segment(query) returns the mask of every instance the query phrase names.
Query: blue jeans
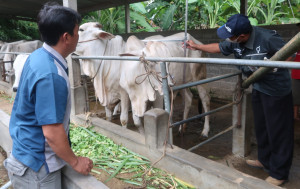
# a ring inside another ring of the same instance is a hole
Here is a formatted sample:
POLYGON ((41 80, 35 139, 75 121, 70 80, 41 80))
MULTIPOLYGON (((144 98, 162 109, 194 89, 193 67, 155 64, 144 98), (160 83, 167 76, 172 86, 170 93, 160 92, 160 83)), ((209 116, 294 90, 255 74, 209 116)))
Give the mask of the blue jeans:
POLYGON ((9 177, 12 183, 13 188, 16 189, 61 189, 61 170, 56 171, 48 174, 45 165, 42 166, 38 172, 33 171, 32 169, 26 166, 17 160, 11 155, 9 155, 11 156, 4 161, 4 165, 8 172, 9 177))

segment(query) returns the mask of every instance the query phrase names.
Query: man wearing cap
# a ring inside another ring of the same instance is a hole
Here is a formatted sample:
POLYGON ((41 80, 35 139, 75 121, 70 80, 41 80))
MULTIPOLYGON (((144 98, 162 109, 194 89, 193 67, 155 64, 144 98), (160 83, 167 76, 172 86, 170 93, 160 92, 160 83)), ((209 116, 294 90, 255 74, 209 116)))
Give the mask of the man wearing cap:
MULTIPOLYGON (((294 138, 293 121, 293 107, 290 75, 288 69, 278 68, 268 73, 261 79, 253 84, 252 95, 252 101, 258 152, 258 160, 247 160, 246 163, 251 166, 257 168, 262 168, 268 172, 270 176, 265 181, 275 185, 282 185, 288 178, 290 168, 292 163, 294 138)), ((271 58, 275 53, 286 44, 279 35, 273 30, 269 30, 262 28, 251 26, 247 16, 240 14, 235 14, 229 18, 227 22, 221 27, 217 31, 218 36, 222 39, 227 39, 219 43, 206 44, 204 45, 195 43, 191 40, 187 41, 187 48, 194 50, 199 50, 211 53, 221 53, 226 56, 232 54, 238 59, 262 60, 271 58)), ((245 76, 249 76, 259 68, 250 66, 238 66, 245 76)))

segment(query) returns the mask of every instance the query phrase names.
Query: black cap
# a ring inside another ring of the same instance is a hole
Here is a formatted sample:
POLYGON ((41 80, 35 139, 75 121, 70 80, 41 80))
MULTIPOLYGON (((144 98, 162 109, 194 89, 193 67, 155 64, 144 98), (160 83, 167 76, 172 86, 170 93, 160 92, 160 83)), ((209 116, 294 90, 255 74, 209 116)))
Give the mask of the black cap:
POLYGON ((231 16, 226 23, 217 30, 217 35, 222 39, 231 38, 229 37, 235 36, 239 36, 240 34, 247 33, 251 32, 252 28, 252 27, 249 20, 247 16, 240 14, 236 14, 232 16, 231 16))

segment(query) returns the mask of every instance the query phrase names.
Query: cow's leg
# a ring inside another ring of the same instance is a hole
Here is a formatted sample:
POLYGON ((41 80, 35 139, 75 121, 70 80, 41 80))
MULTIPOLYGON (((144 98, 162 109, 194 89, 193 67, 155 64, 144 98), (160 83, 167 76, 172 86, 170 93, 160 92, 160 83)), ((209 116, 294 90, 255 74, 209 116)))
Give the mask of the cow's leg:
POLYGON ((120 119, 122 127, 127 128, 128 119, 129 103, 129 99, 128 94, 124 91, 122 91, 121 94, 121 110, 120 119))
MULTIPOLYGON (((201 99, 203 108, 204 110, 204 112, 208 112, 210 109, 210 99, 209 94, 208 96, 206 89, 202 86, 204 85, 198 85, 197 87, 200 99, 201 99)), ((208 137, 208 133, 210 129, 209 126, 209 115, 205 116, 204 128, 201 135, 205 137, 208 137)))
MULTIPOLYGON (((183 89, 181 93, 183 97, 184 95, 184 112, 183 119, 187 119, 191 106, 192 102, 192 94, 190 90, 188 89, 184 89, 184 91, 183 89)), ((184 132, 186 131, 187 123, 184 123, 181 129, 181 125, 179 130, 180 132, 184 132)))
POLYGON ((118 113, 118 111, 119 113, 121 109, 120 105, 121 107, 121 105, 120 101, 115 107, 113 113, 113 115, 117 115, 118 113))
POLYGON ((138 129, 140 134, 144 135, 144 128, 142 123, 141 118, 133 114, 133 118, 134 124, 138 129))
POLYGON ((110 108, 106 107, 105 108, 106 116, 106 120, 109 121, 113 120, 112 119, 112 112, 110 108))

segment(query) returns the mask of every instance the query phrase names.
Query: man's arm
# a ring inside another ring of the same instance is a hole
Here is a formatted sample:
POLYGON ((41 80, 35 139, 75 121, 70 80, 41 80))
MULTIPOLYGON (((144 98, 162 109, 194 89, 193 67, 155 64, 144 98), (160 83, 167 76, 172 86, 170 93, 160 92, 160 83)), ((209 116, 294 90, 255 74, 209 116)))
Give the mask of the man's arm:
POLYGON ((63 124, 52 124, 50 125, 43 125, 42 127, 45 138, 46 138, 48 143, 52 149, 56 154, 58 156, 66 162, 76 171, 82 174, 87 175, 91 170, 93 166, 93 161, 86 157, 77 157, 73 152, 69 145, 68 139, 66 133, 64 129, 63 124))
POLYGON ((189 40, 186 42, 187 48, 194 50, 199 50, 210 53, 219 53, 221 52, 219 46, 219 44, 218 43, 204 44, 197 44, 193 42, 195 41, 189 40))

